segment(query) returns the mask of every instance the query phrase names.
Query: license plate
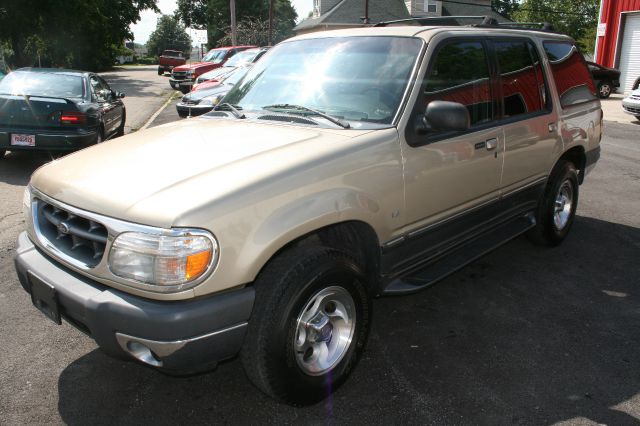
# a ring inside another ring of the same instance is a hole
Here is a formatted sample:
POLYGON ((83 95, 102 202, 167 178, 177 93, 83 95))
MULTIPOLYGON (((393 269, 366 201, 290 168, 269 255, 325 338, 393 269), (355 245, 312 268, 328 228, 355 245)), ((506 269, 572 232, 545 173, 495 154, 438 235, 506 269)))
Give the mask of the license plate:
POLYGON ((29 272, 29 280, 31 287, 31 293, 32 303, 46 316, 57 324, 61 324, 61 319, 56 291, 54 287, 29 272))
POLYGON ((35 146, 35 135, 21 134, 12 134, 11 137, 11 145, 18 146, 35 146))

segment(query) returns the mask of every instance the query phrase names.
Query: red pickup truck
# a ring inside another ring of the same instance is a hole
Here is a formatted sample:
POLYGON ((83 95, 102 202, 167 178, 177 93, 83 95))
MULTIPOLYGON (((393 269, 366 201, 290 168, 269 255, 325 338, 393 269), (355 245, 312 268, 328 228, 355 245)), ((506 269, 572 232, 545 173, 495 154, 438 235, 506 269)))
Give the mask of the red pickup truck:
POLYGON ((173 89, 182 90, 184 94, 189 92, 194 81, 201 75, 213 69, 221 67, 227 60, 237 53, 244 50, 257 47, 252 45, 247 45, 243 46, 236 46, 222 47, 210 50, 203 58, 202 61, 174 67, 170 80, 170 84, 173 89))
POLYGON ((171 50, 165 50, 159 58, 158 75, 163 75, 167 71, 172 72, 173 68, 182 65, 186 63, 186 58, 184 58, 181 51, 171 50))

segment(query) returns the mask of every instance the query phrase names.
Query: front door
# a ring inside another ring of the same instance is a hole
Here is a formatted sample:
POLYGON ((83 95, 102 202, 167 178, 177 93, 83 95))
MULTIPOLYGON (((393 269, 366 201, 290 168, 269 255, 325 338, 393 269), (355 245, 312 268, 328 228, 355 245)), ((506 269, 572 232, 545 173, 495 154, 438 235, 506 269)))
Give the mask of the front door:
POLYGON ((457 38, 445 39, 430 45, 427 54, 430 61, 413 116, 423 113, 427 105, 434 100, 440 100, 462 103, 469 110, 471 126, 468 131, 456 132, 429 131, 426 135, 415 135, 409 122, 403 146, 405 166, 406 210, 405 215, 409 236, 455 216, 459 216, 499 199, 504 141, 503 133, 495 127, 496 114, 495 89, 492 83, 486 42, 481 39, 457 38))

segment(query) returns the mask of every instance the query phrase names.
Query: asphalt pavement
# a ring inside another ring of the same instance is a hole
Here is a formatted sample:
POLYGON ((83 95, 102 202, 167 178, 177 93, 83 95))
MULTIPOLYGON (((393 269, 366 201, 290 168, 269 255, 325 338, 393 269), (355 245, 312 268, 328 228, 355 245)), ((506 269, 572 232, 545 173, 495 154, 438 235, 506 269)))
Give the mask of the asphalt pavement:
MULTIPOLYGON (((382 298, 374 301, 374 318, 366 353, 348 382, 326 401, 311 407, 295 408, 278 404, 255 389, 245 377, 238 358, 221 364, 214 372, 183 378, 169 377, 137 363, 112 359, 104 355, 89 338, 67 324, 57 326, 36 310, 18 282, 13 266, 15 241, 24 224, 21 214, 22 191, 34 169, 50 159, 13 152, 0 162, 0 340, 0 425, 42 424, 376 424, 495 425, 587 424, 640 425, 640 140, 637 136, 640 124, 606 123, 601 160, 580 189, 579 207, 572 232, 562 246, 553 249, 534 246, 524 238, 514 240, 429 289, 410 296, 382 298)), ((153 124, 172 120, 170 104, 153 124)))

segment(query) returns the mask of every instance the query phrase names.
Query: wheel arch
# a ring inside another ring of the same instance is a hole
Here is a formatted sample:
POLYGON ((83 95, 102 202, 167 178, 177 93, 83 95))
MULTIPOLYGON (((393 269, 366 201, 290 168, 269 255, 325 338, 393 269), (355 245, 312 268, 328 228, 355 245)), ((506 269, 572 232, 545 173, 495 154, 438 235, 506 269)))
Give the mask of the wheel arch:
POLYGON ((578 180, 579 184, 583 183, 585 174, 586 158, 586 152, 584 147, 580 145, 577 145, 564 152, 556 162, 554 165, 554 169, 561 161, 569 161, 573 163, 578 171, 578 180))
POLYGON ((313 247, 322 246, 344 251, 351 255, 360 263, 368 280, 368 288, 372 291, 376 291, 380 260, 380 245, 378 235, 370 224, 362 220, 352 219, 323 225, 313 230, 300 235, 284 243, 278 245, 261 265, 257 273, 256 278, 263 271, 270 261, 291 248, 308 246, 313 247))

